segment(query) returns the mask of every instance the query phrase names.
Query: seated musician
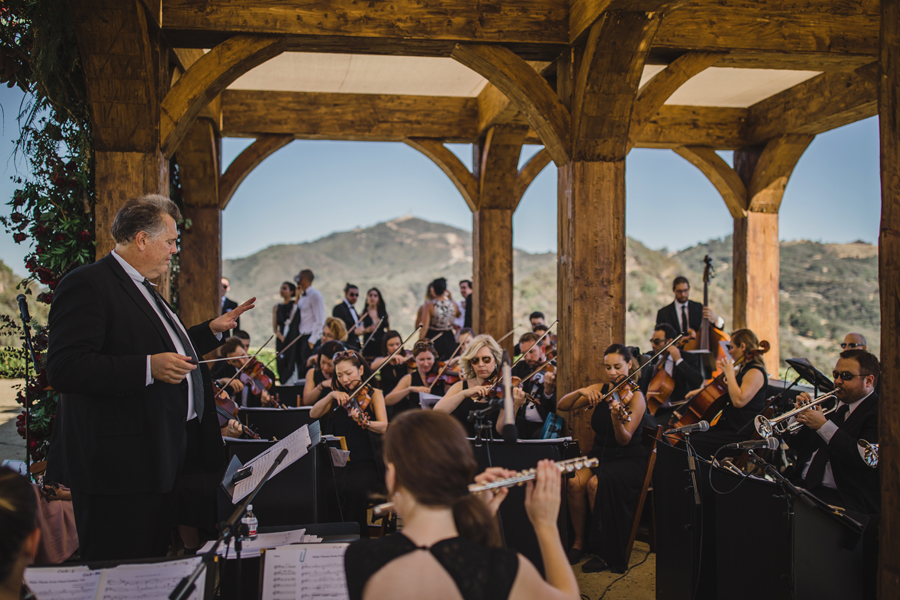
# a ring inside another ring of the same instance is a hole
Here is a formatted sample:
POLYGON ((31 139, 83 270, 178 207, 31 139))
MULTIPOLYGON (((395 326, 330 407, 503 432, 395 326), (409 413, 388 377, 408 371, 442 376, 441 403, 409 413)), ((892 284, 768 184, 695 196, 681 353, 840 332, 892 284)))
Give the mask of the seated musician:
POLYGON ((318 354, 316 354, 317 362, 307 371, 304 385, 303 404, 307 406, 315 404, 321 397, 331 391, 334 368, 332 357, 346 348, 339 341, 329 341, 322 345, 318 354))
POLYGON ((462 327, 458 333, 457 340, 459 347, 458 351, 456 352, 456 356, 453 356, 448 362, 450 368, 458 371, 458 365, 461 354, 465 353, 475 336, 474 331, 468 327, 462 327))
MULTIPOLYGON (((797 483, 830 504, 866 514, 880 513, 879 471, 866 465, 857 442, 862 439, 874 444, 878 444, 878 395, 875 389, 880 372, 878 359, 872 354, 863 350, 847 350, 842 352, 833 371, 838 408, 826 416, 818 405, 796 415, 796 421, 805 426, 801 428, 787 440, 791 448, 798 451, 797 483)), ((797 396, 797 407, 809 402, 811 398, 805 391, 797 396)))
MULTIPOLYGON (((381 368, 379 372, 380 388, 385 397, 394 390, 402 378, 410 373, 410 369, 407 365, 407 360, 413 355, 408 351, 398 351, 394 357, 390 359, 390 363, 381 368)), ((384 334, 381 346, 381 356, 373 360, 371 364, 372 369, 378 369, 402 344, 403 339, 399 331, 391 330, 384 334)))
MULTIPOLYGON (((725 358, 717 361, 717 367, 723 371, 727 387, 727 397, 718 422, 711 423, 708 431, 691 435, 690 441, 699 456, 707 459, 715 454, 722 446, 751 439, 754 429, 753 421, 757 415, 762 413, 765 407, 768 382, 768 375, 761 354, 749 355, 759 347, 759 341, 755 333, 748 329, 741 329, 733 332, 727 347, 732 359, 725 358), (741 363, 737 369, 735 363, 741 363)), ((703 393, 704 388, 686 394, 692 398, 703 393)), ((690 404, 677 409, 676 414, 684 414, 690 404)))
MULTIPOLYGON (((525 508, 536 534, 546 572, 545 579, 527 559, 512 550, 503 548, 494 516, 506 494, 505 487, 497 493, 470 494, 467 489, 477 471, 477 462, 462 429, 453 418, 431 411, 408 411, 392 423, 384 439, 387 489, 404 523, 402 532, 374 540, 359 540, 348 547, 345 557, 345 570, 350 599, 443 600, 496 600, 533 598, 578 600, 579 592, 574 574, 566 562, 557 524, 560 499, 560 475, 551 461, 541 461, 537 467, 537 481, 526 483, 525 508)), ((473 479, 480 484, 514 474, 495 467, 473 479)))
MULTIPOLYGON (((436 379, 441 370, 436 359, 436 352, 433 344, 427 339, 416 343, 412 352, 416 367, 413 372, 402 377, 396 386, 385 398, 385 403, 389 408, 391 418, 407 410, 420 408, 420 394, 431 394, 443 397, 445 390, 444 376, 440 380, 436 379)), ((450 370, 446 368, 445 373, 450 370)))
POLYGON ((329 419, 333 435, 345 438, 350 455, 346 467, 335 468, 335 483, 341 509, 339 513, 346 522, 355 521, 359 524, 361 537, 368 537, 367 510, 369 496, 382 488, 383 467, 379 443, 371 436, 384 434, 388 423, 383 397, 380 390, 367 386, 368 404, 361 391, 351 402, 351 395, 372 374, 367 364, 355 350, 343 350, 333 356, 334 374, 333 389, 313 405, 310 415, 312 419, 329 419))
MULTIPOLYGON (((641 372, 639 382, 640 388, 646 399, 649 407, 658 406, 655 411, 651 408, 658 423, 666 423, 676 408, 671 405, 682 402, 689 391, 699 388, 704 383, 699 368, 699 361, 694 355, 683 352, 673 343, 668 349, 657 357, 652 364, 645 366, 641 372), (668 398, 663 403, 661 398, 648 395, 650 384, 663 376, 659 371, 664 371, 665 375, 672 380, 673 388, 668 398)), ((666 323, 656 325, 651 339, 652 349, 650 356, 657 354, 678 336, 673 327, 666 323)))
POLYGON ((541 345, 545 353, 549 352, 551 350, 556 348, 557 337, 555 335, 551 334, 544 336, 544 334, 549 331, 549 327, 543 324, 539 324, 534 327, 533 333, 537 334, 539 337, 543 336, 543 339, 541 345))
POLYGON ((678 276, 673 282, 674 301, 658 310, 656 324, 668 323, 678 333, 688 334, 690 330, 696 332, 700 330, 702 319, 705 317, 712 324, 721 330, 724 326, 724 320, 716 314, 714 310, 708 306, 704 308, 703 304, 689 300, 690 286, 689 281, 684 276, 678 276))
POLYGON ((589 456, 598 458, 601 463, 590 472, 586 469, 579 470, 567 483, 568 506, 574 530, 574 542, 567 555, 571 564, 579 562, 587 549, 596 556, 581 566, 584 573, 598 572, 608 569, 621 574, 627 569, 625 552, 630 533, 636 500, 642 486, 648 458, 648 449, 642 442, 643 419, 646 409, 644 398, 639 389, 634 391, 626 384, 613 394, 608 393, 629 374, 632 361, 631 352, 622 344, 613 344, 604 352, 604 365, 611 384, 594 384, 567 394, 558 401, 558 409, 568 411, 587 406, 592 407, 591 426, 594 433, 594 442, 589 456), (624 420, 619 411, 625 405, 631 412, 629 421, 624 420), (586 524, 590 524, 588 541, 585 545, 586 524))
MULTIPOLYGON (((536 401, 524 400, 523 406, 517 406, 516 419, 518 437, 522 439, 539 439, 545 421, 548 415, 556 410, 556 400, 555 371, 547 372, 543 370, 531 375, 546 362, 543 348, 537 344, 541 335, 531 332, 527 332, 520 337, 518 344, 524 356, 512 370, 512 375, 522 380, 522 390, 536 401)), ((503 421, 498 419, 497 425, 498 431, 502 432, 503 421)))
MULTIPOLYGON (((215 363, 215 367, 211 371, 213 379, 226 381, 232 378, 250 359, 244 347, 241 339, 233 337, 227 339, 221 350, 222 357, 231 359, 226 361, 215 363)), ((273 402, 267 390, 258 379, 251 377, 247 367, 236 376, 235 381, 241 381, 243 388, 235 394, 234 400, 240 407, 251 407, 272 406, 273 402)), ((273 384, 276 380, 274 373, 264 366, 262 370, 273 384)))
POLYGON ((325 323, 320 340, 312 350, 310 355, 307 360, 306 369, 312 368, 319 357, 323 345, 331 341, 337 341, 342 343, 346 348, 348 336, 346 328, 342 320, 335 317, 326 317, 325 323))
MULTIPOLYGON (((453 384, 443 397, 434 407, 435 411, 449 413, 459 420, 470 437, 475 437, 476 431, 473 423, 468 420, 470 411, 486 408, 493 386, 500 384, 499 367, 503 351, 491 335, 484 334, 475 337, 466 351, 460 358, 459 365, 463 380, 453 384)), ((513 400, 521 404, 524 400, 524 393, 517 388, 513 390, 513 400)), ((498 421, 502 420, 498 415, 498 421)))
POLYGON ((30 484, 26 478, 6 466, 0 468, 0 530, 3 536, 0 545, 0 598, 11 600, 28 597, 29 592, 24 582, 24 574, 27 567, 34 562, 38 549, 41 535, 37 520, 37 498, 30 484))

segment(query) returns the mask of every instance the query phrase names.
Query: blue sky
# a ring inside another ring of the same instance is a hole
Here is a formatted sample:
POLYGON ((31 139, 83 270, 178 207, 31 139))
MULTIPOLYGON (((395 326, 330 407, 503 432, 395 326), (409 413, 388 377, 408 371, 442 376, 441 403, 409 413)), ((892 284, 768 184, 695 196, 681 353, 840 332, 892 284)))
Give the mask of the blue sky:
MULTIPOLYGON (((244 181, 223 213, 223 248, 225 258, 243 257, 273 244, 312 241, 333 232, 371 225, 408 214, 471 230, 471 212, 448 178, 425 156, 401 143, 330 142, 297 140, 268 158, 244 181)), ((827 242, 877 241, 880 213, 879 150, 877 118, 872 118, 818 136, 799 162, 787 188, 780 215, 781 240, 808 239, 827 242)), ((730 234, 733 221, 715 189, 698 170, 669 150, 632 150, 626 165, 627 195, 626 233, 652 248, 681 249, 709 239, 730 234)), ((514 245, 529 252, 556 251, 556 169, 551 163, 532 183, 514 217, 514 245)), ((19 133, 16 119, 22 93, 1 87, 2 126, 0 140, 0 214, 10 213, 6 203, 16 186, 9 179, 23 166, 12 159, 13 144, 19 133)), ((24 273, 23 258, 28 250, 0 232, 0 258, 18 273, 24 273)), ((230 139, 223 140, 223 162, 225 166, 252 140, 230 139)), ((471 168, 471 146, 453 144, 450 148, 471 168)), ((523 150, 523 162, 539 148, 529 146, 523 150)), ((730 162, 730 151, 721 155, 730 162)))

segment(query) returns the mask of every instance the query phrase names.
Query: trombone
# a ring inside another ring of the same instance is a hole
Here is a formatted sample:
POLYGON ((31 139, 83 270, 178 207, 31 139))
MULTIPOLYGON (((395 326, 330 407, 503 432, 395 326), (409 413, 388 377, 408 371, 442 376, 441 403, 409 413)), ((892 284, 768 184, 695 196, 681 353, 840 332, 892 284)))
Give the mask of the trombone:
MULTIPOLYGON (((787 432, 794 433, 804 426, 800 422, 789 423, 791 418, 807 410, 819 405, 835 396, 838 390, 836 389, 831 392, 818 396, 806 404, 785 413, 774 419, 768 419, 762 415, 757 415, 754 422, 757 433, 763 438, 767 438, 777 435, 782 435, 787 432)), ((826 415, 837 409, 836 405, 822 413, 826 415)))
POLYGON ((863 459, 866 465, 872 468, 877 468, 879 461, 879 444, 873 444, 864 439, 860 439, 858 443, 863 459))

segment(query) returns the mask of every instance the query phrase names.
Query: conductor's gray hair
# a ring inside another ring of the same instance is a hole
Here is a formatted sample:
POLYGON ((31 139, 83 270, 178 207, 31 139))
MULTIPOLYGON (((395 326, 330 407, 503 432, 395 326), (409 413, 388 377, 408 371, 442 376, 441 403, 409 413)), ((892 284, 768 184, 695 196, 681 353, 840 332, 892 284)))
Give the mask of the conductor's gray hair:
POLYGON ((153 238, 157 238, 165 232, 166 224, 163 216, 168 215, 178 222, 181 218, 181 214, 176 204, 167 197, 157 194, 149 194, 128 200, 117 213, 111 228, 111 233, 116 243, 128 243, 134 240, 137 234, 143 231, 153 238))

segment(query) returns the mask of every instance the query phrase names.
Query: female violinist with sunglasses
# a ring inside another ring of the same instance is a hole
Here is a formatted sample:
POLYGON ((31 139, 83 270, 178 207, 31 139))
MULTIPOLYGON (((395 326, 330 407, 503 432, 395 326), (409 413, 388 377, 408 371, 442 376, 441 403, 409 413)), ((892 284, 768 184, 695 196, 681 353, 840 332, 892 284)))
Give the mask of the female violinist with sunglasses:
MULTIPOLYGON (((500 362, 502 358, 502 349, 490 335, 483 334, 475 337, 467 349, 460 358, 459 365, 463 380, 454 384, 434 407, 435 411, 448 413, 458 419, 465 429, 469 437, 475 437, 474 424, 468 420, 470 411, 486 407, 487 397, 496 384, 501 382, 498 376, 500 362)), ((522 389, 514 387, 512 391, 514 401, 520 407, 525 399, 522 389)))
POLYGON ((355 350, 344 350, 333 355, 334 375, 331 391, 315 403, 310 412, 311 419, 331 418, 333 427, 333 435, 345 438, 350 455, 346 466, 335 470, 337 492, 345 522, 355 521, 359 524, 361 537, 368 537, 367 508, 369 495, 382 489, 383 465, 381 454, 381 435, 387 430, 388 422, 382 392, 368 385, 351 399, 352 395, 371 373, 365 360, 355 350))

